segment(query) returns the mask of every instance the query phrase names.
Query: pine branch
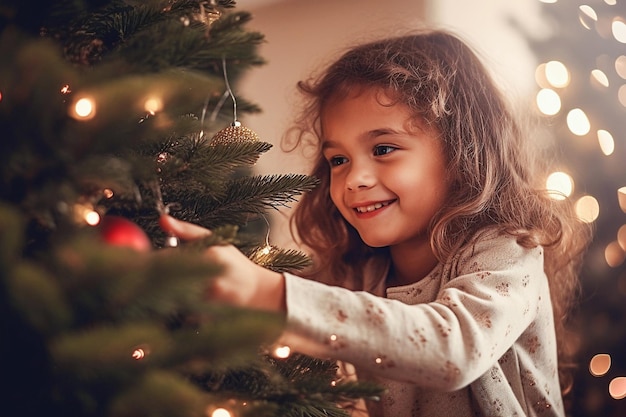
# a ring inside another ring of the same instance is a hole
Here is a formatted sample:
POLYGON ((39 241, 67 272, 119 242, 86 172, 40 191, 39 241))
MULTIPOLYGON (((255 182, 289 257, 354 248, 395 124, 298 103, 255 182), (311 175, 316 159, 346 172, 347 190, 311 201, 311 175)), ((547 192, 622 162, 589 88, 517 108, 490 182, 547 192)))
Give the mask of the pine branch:
POLYGON ((267 208, 277 209, 281 207, 288 207, 289 203, 295 202, 297 195, 307 192, 314 188, 318 183, 317 179, 304 175, 286 174, 282 175, 252 176, 233 180, 227 185, 224 198, 218 200, 203 198, 196 198, 196 203, 190 206, 196 206, 201 224, 207 227, 223 224, 245 225, 249 221, 264 212, 267 208))

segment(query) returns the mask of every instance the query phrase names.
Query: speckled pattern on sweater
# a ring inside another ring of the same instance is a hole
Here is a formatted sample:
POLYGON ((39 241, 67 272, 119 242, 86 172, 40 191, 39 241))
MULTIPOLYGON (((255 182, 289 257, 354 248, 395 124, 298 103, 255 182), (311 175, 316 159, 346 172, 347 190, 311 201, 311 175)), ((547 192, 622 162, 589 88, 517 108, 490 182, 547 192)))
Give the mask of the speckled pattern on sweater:
POLYGON ((294 350, 309 355, 340 360, 354 364, 360 379, 373 379, 388 387, 388 393, 378 402, 368 404, 370 416, 403 417, 416 416, 564 416, 558 378, 555 335, 548 282, 543 269, 543 251, 541 247, 527 249, 519 245, 512 236, 482 233, 456 253, 449 262, 437 265, 426 277, 411 285, 384 289, 382 276, 364 278, 381 284, 372 293, 335 287, 286 274, 287 308, 287 327, 280 341, 294 350))

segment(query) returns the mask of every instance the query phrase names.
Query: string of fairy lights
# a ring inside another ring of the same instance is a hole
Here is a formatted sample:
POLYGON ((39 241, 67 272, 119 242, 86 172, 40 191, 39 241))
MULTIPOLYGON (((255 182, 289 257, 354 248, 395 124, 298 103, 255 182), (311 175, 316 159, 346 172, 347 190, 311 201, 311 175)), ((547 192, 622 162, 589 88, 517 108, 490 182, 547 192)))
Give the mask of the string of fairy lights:
MULTIPOLYGON (((583 107, 563 108, 562 97, 573 83, 589 82, 592 87, 605 93, 626 110, 626 54, 619 54, 608 61, 608 65, 599 66, 589 71, 587 80, 572 79, 572 72, 568 67, 568 63, 554 60, 541 63, 536 69, 535 79, 539 88, 536 97, 536 105, 540 112, 547 116, 564 115, 568 130, 575 136, 595 136, 600 151, 607 157, 614 154, 616 146, 616 138, 625 133, 618 131, 611 131, 605 126, 599 126, 600 122, 590 117, 583 107)), ((610 15, 598 13, 598 9, 584 3, 578 7, 578 21, 584 29, 602 37, 605 41, 614 43, 617 51, 626 51, 626 17, 617 6, 619 0, 603 0, 606 6, 612 6, 610 15)), ((626 260, 626 223, 618 228, 614 239, 604 247, 604 260, 609 267, 616 268, 622 265, 626 260)), ((547 189, 555 191, 554 198, 561 199, 573 197, 575 185, 572 176, 565 172, 559 171, 551 174, 546 181, 547 189)), ((600 214, 600 203, 593 195, 582 195, 576 199, 576 213, 582 221, 591 223, 597 220, 600 214)), ((608 375, 613 362, 610 353, 597 353, 589 360, 589 373, 595 377, 602 377, 608 375)), ((615 376, 608 381, 608 393, 615 400, 626 399, 626 376, 615 376)), ((615 191, 620 209, 626 213, 626 183, 615 191)), ((539 0, 544 3, 555 3, 559 0, 539 0)), ((607 56, 605 55, 597 62, 607 63, 607 56)))

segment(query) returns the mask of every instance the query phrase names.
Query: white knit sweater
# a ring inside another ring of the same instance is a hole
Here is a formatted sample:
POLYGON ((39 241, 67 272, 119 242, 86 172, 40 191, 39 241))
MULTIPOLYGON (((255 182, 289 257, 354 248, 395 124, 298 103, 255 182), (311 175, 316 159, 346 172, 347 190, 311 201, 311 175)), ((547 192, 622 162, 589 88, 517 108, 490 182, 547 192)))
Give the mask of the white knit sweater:
POLYGON ((365 278, 381 284, 372 293, 335 287, 286 274, 287 328, 280 341, 296 351, 313 356, 336 359, 354 364, 360 379, 374 379, 389 388, 381 401, 368 404, 370 416, 404 417, 413 416, 564 416, 558 377, 555 334, 548 282, 543 269, 543 248, 525 249, 513 237, 484 233, 461 249, 450 261, 436 266, 426 277, 410 285, 385 289, 382 276, 365 278))

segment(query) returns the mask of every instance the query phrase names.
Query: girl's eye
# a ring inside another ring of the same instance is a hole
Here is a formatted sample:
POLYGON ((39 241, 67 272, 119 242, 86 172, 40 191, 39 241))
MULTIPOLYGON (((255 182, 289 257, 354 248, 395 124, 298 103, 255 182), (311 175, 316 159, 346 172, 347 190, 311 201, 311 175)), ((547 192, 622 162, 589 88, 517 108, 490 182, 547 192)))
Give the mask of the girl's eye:
POLYGON ((347 158, 340 156, 336 156, 328 159, 328 161, 331 167, 338 166, 343 164, 347 162, 347 158))
POLYGON ((388 145, 378 145, 374 147, 374 155, 376 156, 380 156, 388 154, 396 150, 398 148, 388 145))

